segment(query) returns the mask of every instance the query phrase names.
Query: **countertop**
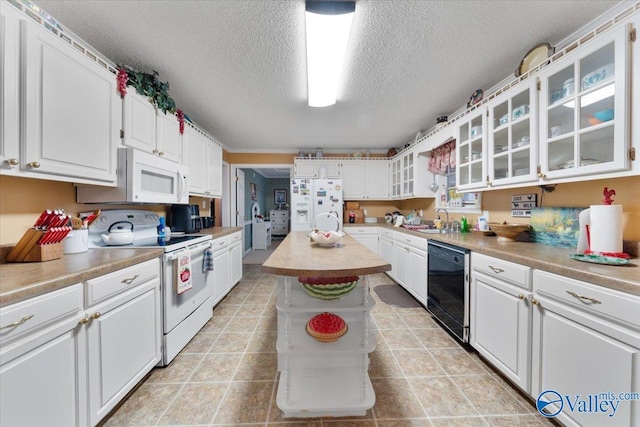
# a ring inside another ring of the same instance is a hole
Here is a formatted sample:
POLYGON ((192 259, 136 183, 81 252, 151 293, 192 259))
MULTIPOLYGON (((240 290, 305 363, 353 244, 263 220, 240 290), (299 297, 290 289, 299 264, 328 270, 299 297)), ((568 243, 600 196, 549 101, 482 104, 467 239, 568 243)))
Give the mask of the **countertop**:
POLYGON ((41 262, 17 263, 0 263, 0 308, 4 306, 53 291, 90 279, 104 275, 133 265, 159 257, 164 253, 162 249, 146 249, 123 248, 119 249, 93 249, 83 253, 67 254, 60 259, 41 262))
POLYGON ((290 232, 266 261, 262 264, 262 272, 280 275, 293 276, 338 277, 373 274, 391 270, 391 265, 364 247, 349 235, 344 236, 339 244, 334 247, 323 247, 310 240, 306 232, 290 232))
MULTIPOLYGON (((158 248, 138 248, 90 249, 87 253, 67 254, 60 259, 43 262, 21 263, 5 263, 4 259, 12 246, 1 246, 0 251, 0 302, 1 307, 94 278, 155 258, 161 257, 164 251, 158 248)), ((212 227, 195 234, 211 235, 214 239, 228 235, 243 229, 239 227, 212 227)))
POLYGON ((369 223, 367 224, 344 224, 345 228, 354 228, 375 226, 392 229, 396 231, 455 245, 480 253, 545 271, 569 277, 623 292, 640 296, 640 262, 638 258, 631 259, 631 264, 623 266, 614 266, 586 263, 569 258, 569 254, 575 253, 575 248, 555 247, 532 242, 508 242, 498 241, 496 236, 486 236, 470 233, 427 234, 384 223, 369 223))
POLYGON ((195 234, 202 234, 211 235, 214 239, 235 233, 244 229, 241 227, 211 227, 213 228, 204 229, 195 234))

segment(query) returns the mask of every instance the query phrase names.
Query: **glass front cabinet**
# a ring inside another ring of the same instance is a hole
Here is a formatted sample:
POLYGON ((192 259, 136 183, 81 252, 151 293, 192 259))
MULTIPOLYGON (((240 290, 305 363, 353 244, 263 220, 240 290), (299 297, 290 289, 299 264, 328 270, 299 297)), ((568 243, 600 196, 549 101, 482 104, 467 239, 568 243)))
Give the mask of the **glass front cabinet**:
POLYGON ((481 108, 461 118, 462 123, 458 128, 458 144, 456 150, 456 175, 457 189, 462 190, 482 188, 486 186, 486 163, 484 160, 486 152, 486 119, 485 108, 481 108))
POLYGON ((565 58, 558 60, 540 73, 540 163, 539 178, 548 179, 613 172, 629 168, 627 152, 629 143, 628 118, 629 51, 628 28, 623 26, 570 52, 565 58))
POLYGON ((533 78, 531 82, 523 83, 509 89, 492 100, 488 107, 489 112, 488 121, 489 126, 487 152, 487 168, 486 185, 490 187, 537 180, 538 150, 537 152, 538 130, 537 114, 538 108, 537 80, 533 78))

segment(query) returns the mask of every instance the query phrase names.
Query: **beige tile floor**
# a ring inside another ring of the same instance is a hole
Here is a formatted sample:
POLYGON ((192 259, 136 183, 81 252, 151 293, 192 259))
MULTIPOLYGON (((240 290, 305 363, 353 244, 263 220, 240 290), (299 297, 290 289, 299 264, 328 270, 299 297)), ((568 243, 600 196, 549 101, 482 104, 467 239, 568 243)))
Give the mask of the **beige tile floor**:
MULTIPOLYGON (((212 318, 168 367, 154 369, 146 379, 103 423, 104 427, 129 426, 204 426, 237 425, 286 426, 371 426, 390 427, 419 426, 537 426, 553 424, 537 413, 533 404, 523 397, 474 353, 470 353, 462 348, 434 322, 423 308, 397 308, 380 301, 375 292, 370 293, 378 301, 371 315, 379 330, 376 350, 370 354, 370 375, 376 395, 376 404, 364 417, 308 419, 285 419, 275 404, 278 378, 275 344, 276 333, 275 276, 260 273, 260 265, 244 265, 244 278, 214 310, 212 318)), ((385 274, 371 276, 371 286, 393 283, 385 274)))

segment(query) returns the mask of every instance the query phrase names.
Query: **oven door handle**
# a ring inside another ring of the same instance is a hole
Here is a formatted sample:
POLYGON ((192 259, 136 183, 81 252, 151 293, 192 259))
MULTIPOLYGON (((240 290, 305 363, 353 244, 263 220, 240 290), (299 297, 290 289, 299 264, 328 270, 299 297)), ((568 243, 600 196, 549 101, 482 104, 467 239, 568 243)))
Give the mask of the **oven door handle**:
POLYGON ((191 256, 198 253, 203 253, 207 248, 211 247, 211 242, 205 242, 197 245, 193 247, 181 249, 166 255, 166 260, 171 261, 176 260, 181 252, 188 250, 191 256))

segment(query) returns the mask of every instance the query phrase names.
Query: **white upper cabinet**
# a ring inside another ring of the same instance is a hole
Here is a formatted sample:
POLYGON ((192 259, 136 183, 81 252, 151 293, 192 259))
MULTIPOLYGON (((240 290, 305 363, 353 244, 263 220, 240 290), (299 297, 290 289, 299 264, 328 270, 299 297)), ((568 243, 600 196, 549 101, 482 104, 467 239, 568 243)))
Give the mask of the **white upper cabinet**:
POLYGON ((133 87, 128 87, 127 94, 124 98, 123 105, 124 112, 123 117, 123 145, 139 149, 148 153, 159 156, 177 163, 182 162, 182 136, 179 132, 179 123, 177 117, 173 114, 160 111, 143 96, 138 94, 133 87))
POLYGON ((190 126, 185 126, 184 139, 184 162, 187 166, 189 170, 189 177, 188 181, 189 193, 193 195, 203 195, 205 186, 205 151, 206 141, 203 135, 198 131, 190 126))
POLYGON ((629 169, 628 153, 629 143, 629 70, 630 54, 629 29, 627 25, 621 26, 577 48, 545 69, 540 74, 541 85, 540 98, 540 178, 549 179, 586 175, 596 175, 629 169))
POLYGON ((19 114, 20 44, 20 21, 18 11, 7 2, 0 2, 0 65, 2 71, 0 75, 0 91, 3 95, 0 99, 0 173, 10 174, 19 172, 19 114))
POLYGON ((481 108, 461 118, 461 123, 458 127, 458 133, 456 155, 456 178, 457 188, 461 190, 484 188, 487 182, 486 162, 483 160, 487 153, 486 133, 487 127, 487 116, 485 108, 481 108))
POLYGON ((343 200, 359 200, 365 198, 365 166, 366 160, 356 160, 346 160, 342 161, 342 177, 343 181, 342 185, 343 189, 343 200))
POLYGON ((222 197, 222 147, 212 140, 208 140, 205 149, 206 158, 208 162, 208 167, 205 168, 205 196, 210 197, 222 197))
POLYGON ((22 91, 21 95, 23 156, 19 159, 21 168, 31 176, 44 175, 49 179, 108 185, 116 185, 116 148, 120 140, 121 102, 117 91, 116 76, 105 66, 101 66, 87 50, 67 43, 65 38, 57 38, 39 24, 25 17, 21 24, 22 91))
POLYGON ((326 178, 331 179, 336 179, 341 178, 341 161, 337 159, 320 158, 312 159, 302 159, 296 158, 294 161, 294 178, 308 178, 310 179, 321 178, 326 169, 326 178))
POLYGON ((414 196, 414 161, 415 154, 413 149, 403 152, 399 154, 391 160, 390 172, 391 186, 391 198, 397 198, 410 197, 414 196))
POLYGON ((156 142, 157 144, 157 150, 156 154, 166 159, 179 163, 181 162, 182 142, 182 136, 179 129, 179 122, 176 116, 172 113, 164 113, 158 110, 156 122, 157 136, 156 142))
POLYGON ((389 189, 389 161, 385 159, 386 160, 371 160, 365 161, 364 176, 364 199, 375 199, 382 200, 390 198, 389 189))
MULTIPOLYGON (((537 181, 537 158, 538 125, 537 121, 538 101, 536 78, 531 81, 514 87, 495 98, 488 106, 488 142, 486 154, 482 160, 487 163, 487 171, 486 184, 490 187, 525 182, 537 181)), ((472 162, 474 156, 472 152, 472 162)))
POLYGON ((184 162, 189 169, 189 194, 204 197, 222 197, 222 148, 201 131, 190 125, 185 125, 184 140, 184 162))
POLYGON ((153 104, 149 102, 145 96, 137 94, 134 88, 128 86, 127 93, 123 100, 123 144, 130 147, 139 149, 148 153, 152 153, 156 148, 156 110, 153 104))

